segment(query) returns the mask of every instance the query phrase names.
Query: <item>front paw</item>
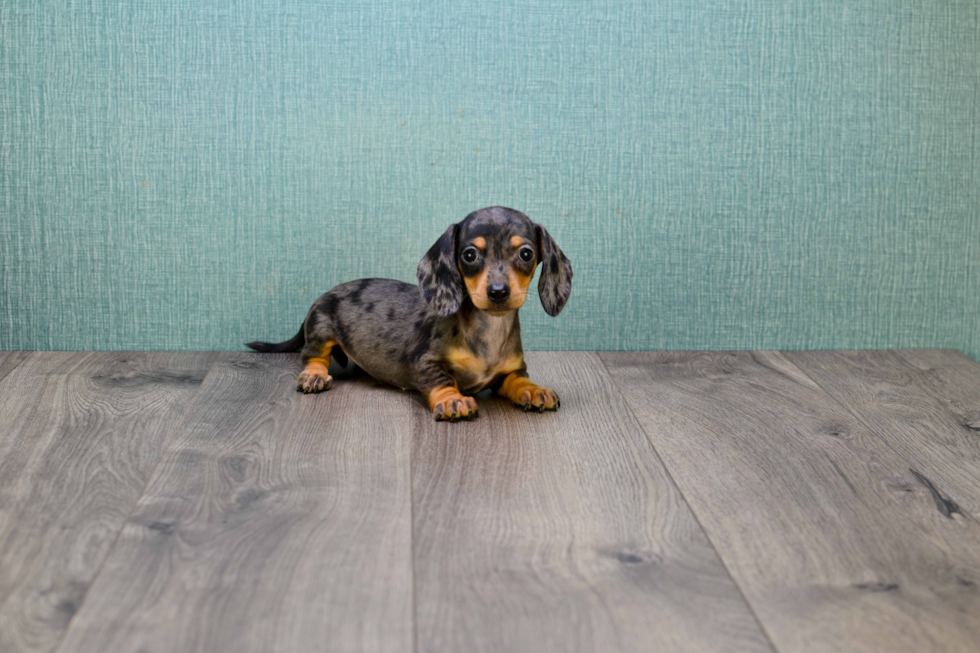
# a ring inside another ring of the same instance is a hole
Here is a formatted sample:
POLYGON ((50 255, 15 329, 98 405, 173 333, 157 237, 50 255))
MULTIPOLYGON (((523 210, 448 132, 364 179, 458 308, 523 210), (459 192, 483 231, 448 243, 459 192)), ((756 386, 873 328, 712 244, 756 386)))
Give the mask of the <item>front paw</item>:
POLYGON ((437 421, 449 421, 453 422, 462 419, 470 419, 477 416, 477 405, 474 398, 458 395, 435 404, 432 408, 432 414, 437 421))
POLYGON ((525 411, 535 410, 542 413, 546 410, 556 410, 560 405, 560 400, 556 392, 550 389, 537 386, 529 385, 519 391, 512 399, 515 404, 523 407, 525 411))

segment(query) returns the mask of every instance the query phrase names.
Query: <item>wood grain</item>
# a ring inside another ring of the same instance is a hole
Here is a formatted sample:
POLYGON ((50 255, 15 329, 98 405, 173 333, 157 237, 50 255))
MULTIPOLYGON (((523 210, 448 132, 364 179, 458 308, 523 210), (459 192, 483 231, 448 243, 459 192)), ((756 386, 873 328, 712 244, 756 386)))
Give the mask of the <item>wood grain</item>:
POLYGON ((0 383, 0 652, 53 651, 102 564, 126 518, 144 488, 165 447, 174 426, 196 392, 214 357, 211 353, 103 353, 33 352, 0 383))
POLYGON ((594 353, 528 353, 531 379, 560 393, 563 407, 556 413, 525 413, 504 400, 480 396, 480 418, 467 424, 437 424, 421 410, 416 411, 413 444, 413 474, 417 633, 419 651, 771 651, 765 636, 594 353))
POLYGON ((331 391, 311 397, 295 392, 294 383, 300 364, 298 356, 231 353, 219 357, 179 430, 66 637, 62 651, 177 651, 408 651, 412 649, 412 611, 410 450, 412 402, 407 394, 365 381, 337 381, 331 391))
POLYGON ((959 515, 952 519, 938 509, 932 493, 910 470, 908 463, 779 353, 606 353, 600 354, 656 449, 779 651, 974 651, 980 636, 980 531, 976 520, 959 515))
POLYGON ((16 351, 0 351, 0 381, 2 381, 7 375, 30 355, 30 352, 16 351))
POLYGON ((904 458, 935 490, 940 505, 947 500, 946 509, 980 517, 980 365, 952 349, 951 350, 787 352, 787 356, 833 397, 859 418, 904 458))

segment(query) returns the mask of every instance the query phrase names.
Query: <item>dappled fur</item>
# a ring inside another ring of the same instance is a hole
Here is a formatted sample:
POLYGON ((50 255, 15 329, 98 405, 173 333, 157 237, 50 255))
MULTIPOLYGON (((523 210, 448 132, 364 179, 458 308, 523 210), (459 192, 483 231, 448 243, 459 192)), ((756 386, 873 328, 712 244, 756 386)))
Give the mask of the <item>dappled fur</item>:
POLYGON ((332 379, 325 369, 331 357, 345 366, 348 358, 377 379, 397 387, 421 392, 428 399, 435 418, 452 420, 476 416, 476 402, 465 396, 491 387, 527 409, 552 410, 559 406, 557 394, 527 381, 517 313, 534 271, 540 264, 539 297, 546 312, 554 317, 565 307, 571 291, 572 265, 545 229, 517 211, 499 206, 475 211, 443 233, 421 259, 417 269, 418 287, 391 279, 363 279, 340 284, 315 300, 298 334, 287 342, 275 344, 254 342, 247 345, 259 351, 294 351, 301 348, 304 367, 296 388, 307 393, 330 389, 332 379), (470 294, 465 281, 480 278, 490 291, 478 297, 470 294))

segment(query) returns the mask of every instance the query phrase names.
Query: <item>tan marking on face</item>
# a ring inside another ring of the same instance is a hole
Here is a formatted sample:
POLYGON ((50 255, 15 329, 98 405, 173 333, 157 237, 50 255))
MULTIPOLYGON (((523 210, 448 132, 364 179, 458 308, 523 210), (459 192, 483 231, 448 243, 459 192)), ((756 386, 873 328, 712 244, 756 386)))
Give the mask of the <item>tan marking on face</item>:
POLYGON ((486 247, 486 241, 484 237, 478 237, 473 240, 471 244, 481 250, 484 250, 486 247))
POLYGON ((508 284, 510 288, 510 294, 507 304, 507 309, 511 310, 515 310, 521 307, 525 301, 528 288, 533 277, 536 265, 532 269, 529 275, 524 275, 512 267, 508 272, 508 284))
MULTIPOLYGON (((485 266, 476 276, 472 277, 463 276, 466 287, 474 306, 480 309, 485 309, 489 307, 491 303, 487 295, 488 270, 485 266)), ((463 270, 460 268, 461 276, 463 270)))
POLYGON ((512 237, 510 242, 515 249, 520 247, 526 241, 521 237, 516 235, 512 237))

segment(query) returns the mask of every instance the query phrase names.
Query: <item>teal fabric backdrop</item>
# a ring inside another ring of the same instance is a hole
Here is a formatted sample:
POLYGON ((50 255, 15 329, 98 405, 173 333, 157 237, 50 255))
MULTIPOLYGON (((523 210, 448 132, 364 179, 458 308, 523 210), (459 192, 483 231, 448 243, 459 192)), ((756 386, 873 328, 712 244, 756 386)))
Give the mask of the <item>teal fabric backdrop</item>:
POLYGON ((548 318, 535 300, 521 312, 526 349, 608 349, 953 347, 980 356, 980 4, 976 0, 872 2, 868 0, 556 3, 533 0, 435 2, 262 0, 148 2, 5 0, 0 8, 0 349, 233 349, 250 339, 282 340, 294 334, 314 297, 339 282, 370 275, 412 280, 419 257, 447 226, 478 207, 500 204, 520 209, 547 227, 575 264, 575 284, 569 306, 558 318, 548 318))

